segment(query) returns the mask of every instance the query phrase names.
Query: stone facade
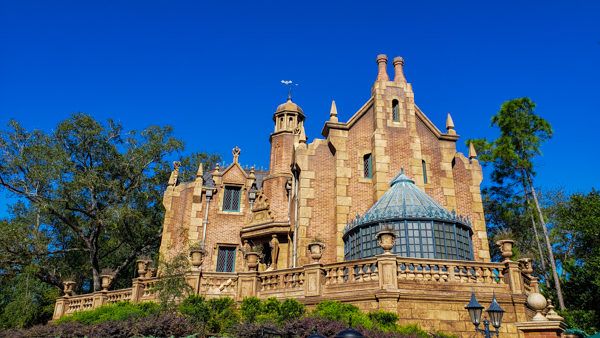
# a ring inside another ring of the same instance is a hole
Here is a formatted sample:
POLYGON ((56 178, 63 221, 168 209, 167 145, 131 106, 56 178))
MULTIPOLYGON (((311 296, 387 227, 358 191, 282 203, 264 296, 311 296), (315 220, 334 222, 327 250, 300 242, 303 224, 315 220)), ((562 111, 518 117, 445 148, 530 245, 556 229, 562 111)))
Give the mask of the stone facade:
MULTIPOLYGON (((371 96, 346 123, 339 121, 335 101, 322 130, 323 138, 308 142, 304 129, 305 113, 290 99, 278 106, 273 116, 274 128, 270 136, 270 164, 268 172, 240 166, 241 149, 234 147, 232 164, 225 168, 217 167, 205 172, 201 165, 193 182, 180 182, 177 163, 170 179, 162 201, 166 210, 160 253, 162 259, 189 253, 190 247, 203 247, 204 257, 185 276, 195 291, 207 297, 229 296, 239 301, 248 296, 287 298, 296 298, 310 307, 325 299, 333 299, 351 303, 366 311, 381 309, 398 313, 402 324, 417 323, 426 329, 447 331, 467 338, 475 334, 465 307, 473 291, 486 306, 494 295, 506 312, 501 330, 503 336, 516 337, 559 334, 557 323, 535 323, 534 312, 527 304, 527 297, 538 292, 537 282, 532 273, 530 261, 513 262, 508 251, 503 262, 491 262, 480 191, 482 172, 472 146, 467 157, 456 150, 457 135, 452 118, 447 116, 445 132, 440 131, 416 105, 411 85, 403 74, 403 58, 393 58, 394 77, 391 81, 387 72, 387 57, 381 54, 377 58, 377 77, 371 89, 371 96), (473 260, 464 261, 398 256, 389 252, 364 259, 344 261, 344 236, 347 225, 359 214, 364 215, 390 188, 390 182, 401 170, 440 207, 468 217, 471 233, 473 260), (258 267, 251 259, 259 246, 261 250, 258 267)), ((54 318, 101 304, 124 300, 135 302, 156 299, 151 287, 158 277, 143 269, 143 263, 130 289, 111 291, 104 290, 91 295, 75 296, 68 293, 57 301, 54 318)))
MULTIPOLYGON (((387 57, 381 55, 377 57, 378 74, 371 90, 371 98, 346 122, 338 121, 336 106, 333 102, 329 120, 325 122, 322 133, 325 138, 307 142, 303 124, 305 116, 301 108, 290 100, 278 107, 273 117, 274 129, 270 136, 270 166, 268 172, 258 172, 240 167, 238 148, 231 165, 226 168, 216 168, 206 174, 201 173, 194 182, 180 183, 175 180, 166 190, 163 203, 166 209, 163 237, 160 251, 164 258, 185 251, 189 243, 203 242, 209 253, 203 269, 216 271, 218 246, 241 246, 244 240, 266 247, 273 234, 277 234, 280 242, 280 252, 277 264, 279 268, 301 266, 310 262, 306 247, 316 236, 327 246, 322 259, 322 263, 335 263, 344 260, 344 244, 342 238, 346 225, 357 214, 362 214, 376 202, 389 187, 390 180, 403 168, 419 187, 447 209, 469 217, 472 224, 474 257, 476 261, 489 262, 490 257, 480 192, 482 176, 481 167, 475 157, 468 158, 456 150, 457 136, 451 116, 447 120, 446 132, 440 131, 416 105, 411 84, 406 81, 403 72, 403 59, 394 58, 395 79, 390 80, 387 73, 387 57), (241 187, 240 209, 235 211, 223 211, 224 190, 229 186, 241 187), (268 204, 268 217, 257 220, 249 194, 254 186, 268 204), (364 177, 364 158, 371 153, 372 169, 371 177, 364 177), (204 223, 206 223, 206 235, 202 236, 204 223)), ((236 271, 244 271, 243 257, 238 250, 235 263, 236 271)))

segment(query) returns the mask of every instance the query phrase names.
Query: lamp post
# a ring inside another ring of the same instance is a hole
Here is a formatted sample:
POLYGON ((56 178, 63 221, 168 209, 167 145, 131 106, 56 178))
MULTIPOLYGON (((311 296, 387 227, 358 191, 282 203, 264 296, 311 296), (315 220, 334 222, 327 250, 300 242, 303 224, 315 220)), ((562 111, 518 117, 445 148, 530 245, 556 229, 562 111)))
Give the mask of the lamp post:
POLYGON ((504 311, 500 306, 496 299, 495 294, 494 295, 491 303, 487 310, 489 320, 484 317, 483 323, 484 327, 483 329, 479 328, 481 321, 481 317, 484 307, 479 304, 477 300, 474 292, 472 292, 470 302, 465 306, 470 316, 472 322, 475 327, 475 331, 483 334, 487 338, 491 338, 492 334, 495 334, 499 338, 499 328, 500 328, 504 311), (494 332, 490 330, 490 323, 495 328, 494 332))

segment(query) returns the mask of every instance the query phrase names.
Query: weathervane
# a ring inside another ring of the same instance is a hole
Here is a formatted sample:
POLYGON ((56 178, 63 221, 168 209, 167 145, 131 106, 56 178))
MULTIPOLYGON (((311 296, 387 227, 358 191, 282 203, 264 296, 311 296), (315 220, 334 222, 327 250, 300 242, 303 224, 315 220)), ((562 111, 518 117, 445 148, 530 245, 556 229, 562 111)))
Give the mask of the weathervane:
POLYGON ((298 86, 298 84, 293 82, 292 80, 281 80, 281 83, 286 86, 288 87, 288 100, 291 100, 292 94, 292 86, 298 86))

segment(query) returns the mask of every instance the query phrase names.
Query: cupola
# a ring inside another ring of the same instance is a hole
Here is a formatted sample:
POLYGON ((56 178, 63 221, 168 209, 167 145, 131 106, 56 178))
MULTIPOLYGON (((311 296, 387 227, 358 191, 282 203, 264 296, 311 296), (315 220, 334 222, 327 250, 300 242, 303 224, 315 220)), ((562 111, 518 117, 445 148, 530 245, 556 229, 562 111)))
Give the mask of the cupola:
POLYGON ((292 100, 290 95, 286 102, 279 105, 276 110, 273 116, 273 119, 275 123, 275 133, 283 131, 287 131, 292 132, 298 128, 302 127, 305 117, 303 110, 295 103, 292 100))

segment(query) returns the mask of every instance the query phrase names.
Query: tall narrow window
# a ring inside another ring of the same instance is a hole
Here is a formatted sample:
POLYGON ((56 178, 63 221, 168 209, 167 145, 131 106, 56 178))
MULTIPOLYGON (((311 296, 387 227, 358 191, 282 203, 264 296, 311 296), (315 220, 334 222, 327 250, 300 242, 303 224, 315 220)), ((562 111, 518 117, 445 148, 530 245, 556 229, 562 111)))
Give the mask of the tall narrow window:
POLYGON ((398 122, 400 121, 399 108, 399 104, 398 100, 394 99, 392 102, 392 114, 393 120, 394 122, 398 122))
POLYGON ((241 187, 226 186, 224 190, 223 206, 222 209, 224 211, 233 211, 235 212, 240 211, 240 207, 241 187))
POLYGON ((428 183, 428 178, 427 173, 426 164, 425 160, 422 160, 422 169, 424 185, 428 183))
POLYGON ((364 163, 364 177, 367 178, 372 178, 372 173, 373 175, 372 168, 372 157, 370 153, 365 155, 364 155, 363 159, 364 163))
POLYGON ((216 271, 219 272, 234 272, 235 266, 235 260, 236 248, 232 246, 219 246, 218 251, 216 271))

